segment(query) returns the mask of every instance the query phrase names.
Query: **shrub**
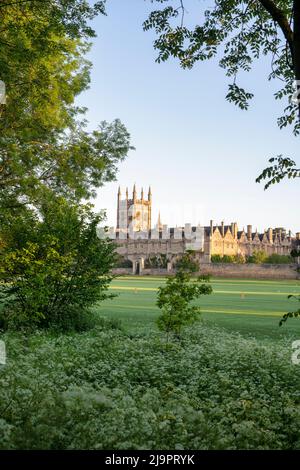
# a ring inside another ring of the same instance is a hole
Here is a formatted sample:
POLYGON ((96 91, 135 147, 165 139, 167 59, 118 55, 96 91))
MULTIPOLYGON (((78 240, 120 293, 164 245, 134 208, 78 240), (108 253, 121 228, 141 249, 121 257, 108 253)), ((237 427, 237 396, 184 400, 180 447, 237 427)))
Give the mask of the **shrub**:
POLYGON ((213 254, 215 255, 211 255, 211 262, 214 263, 221 263, 222 261, 222 256, 218 254, 213 254))
POLYGON ((145 260, 145 268, 164 269, 168 268, 167 267, 168 259, 166 255, 164 254, 160 254, 149 258, 145 260))
POLYGON ((263 264, 261 263, 270 264, 288 264, 293 262, 293 260, 291 256, 287 255, 281 255, 276 253, 272 253, 274 254, 268 256, 264 251, 254 251, 252 255, 247 258, 247 262, 250 263, 263 264))
POLYGON ((295 262, 299 260, 300 256, 300 245, 298 245, 297 248, 292 249, 290 254, 294 261, 295 262))
POLYGON ((287 255, 282 255, 274 253, 266 258, 265 263, 270 264, 289 264, 293 262, 293 260, 291 256, 287 255))
POLYGON ((1 314, 4 325, 18 327, 22 325, 45 327, 53 326, 65 329, 82 327, 86 322, 88 307, 107 298, 107 288, 112 278, 110 272, 115 260, 114 245, 107 239, 101 240, 97 237, 96 228, 102 217, 93 213, 90 206, 69 205, 62 198, 43 205, 38 216, 19 218, 9 227, 8 243, 1 258, 0 271, 0 279, 3 283, 0 297, 4 307, 1 314))
POLYGON ((163 311, 157 320, 158 326, 161 330, 166 332, 168 341, 170 332, 178 336, 180 335, 182 327, 194 323, 200 313, 200 307, 196 306, 191 306, 190 303, 202 295, 206 295, 212 292, 211 286, 207 284, 209 279, 208 277, 199 277, 195 280, 191 280, 191 274, 181 271, 179 271, 175 276, 167 279, 165 286, 160 286, 157 299, 157 306, 163 311))
POLYGON ((196 258, 195 260, 195 255, 194 251, 190 250, 187 250, 176 263, 175 268, 180 271, 184 271, 192 273, 199 272, 200 268, 199 262, 196 258))
POLYGON ((132 268, 132 262, 124 257, 119 255, 117 258, 115 265, 116 268, 132 268))
POLYGON ((211 255, 211 262, 214 263, 232 263, 241 264, 245 263, 245 258, 241 255, 226 255, 222 256, 218 254, 214 254, 216 255, 211 255))
POLYGON ((251 263, 260 264, 265 263, 267 258, 267 254, 263 251, 254 251, 252 255, 247 257, 247 263, 251 263))

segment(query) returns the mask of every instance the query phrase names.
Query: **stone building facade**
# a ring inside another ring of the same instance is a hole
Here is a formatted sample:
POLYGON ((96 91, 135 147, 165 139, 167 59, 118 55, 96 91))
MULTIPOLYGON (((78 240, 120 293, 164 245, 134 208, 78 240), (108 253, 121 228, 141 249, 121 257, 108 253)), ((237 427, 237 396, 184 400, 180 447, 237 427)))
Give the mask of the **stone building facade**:
POLYGON ((283 228, 269 228, 262 233, 253 230, 252 226, 248 225, 246 230, 239 230, 236 221, 227 226, 223 222, 217 226, 211 220, 209 226, 202 226, 192 227, 189 223, 183 227, 169 228, 161 223, 160 217, 153 229, 151 222, 152 196, 150 187, 146 200, 142 189, 141 198, 137 197, 136 187, 134 185, 132 197, 128 198, 128 189, 124 200, 122 199, 120 188, 118 194, 118 205, 117 226, 115 232, 115 240, 118 246, 117 251, 122 259, 132 264, 133 273, 141 273, 151 259, 162 259, 164 267, 171 271, 175 264, 187 250, 193 250, 196 258, 202 264, 210 263, 212 254, 221 256, 230 255, 247 257, 258 251, 262 251, 269 255, 273 254, 288 255, 295 246, 300 245, 300 232, 294 236, 283 228))

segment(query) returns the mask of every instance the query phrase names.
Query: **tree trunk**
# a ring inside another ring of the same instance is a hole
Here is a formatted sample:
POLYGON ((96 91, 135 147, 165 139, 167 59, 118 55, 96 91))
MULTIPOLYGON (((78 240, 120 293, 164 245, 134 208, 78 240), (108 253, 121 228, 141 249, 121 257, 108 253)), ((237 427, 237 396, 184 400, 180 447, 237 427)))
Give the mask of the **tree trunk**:
POLYGON ((293 61, 295 74, 295 78, 297 81, 298 98, 299 116, 300 120, 300 0, 294 0, 293 7, 293 24, 294 28, 293 47, 293 61))

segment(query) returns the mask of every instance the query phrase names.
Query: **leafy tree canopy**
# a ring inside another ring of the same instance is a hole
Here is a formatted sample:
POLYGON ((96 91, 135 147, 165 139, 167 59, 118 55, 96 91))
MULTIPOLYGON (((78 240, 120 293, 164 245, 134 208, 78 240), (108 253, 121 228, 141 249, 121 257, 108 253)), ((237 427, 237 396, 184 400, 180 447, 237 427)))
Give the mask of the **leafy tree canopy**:
POLYGON ((106 292, 112 277, 110 273, 115 261, 115 247, 111 240, 98 238, 96 229, 102 218, 101 214, 95 214, 89 205, 70 204, 63 198, 45 198, 41 204, 38 216, 29 210, 22 212, 5 226, 2 232, 2 247, 0 247, 0 304, 5 307, 1 309, 0 322, 4 327, 25 325, 46 327, 53 326, 66 329, 84 326, 84 320, 90 306, 111 296, 106 292))
POLYGON ((95 193, 95 189, 107 181, 114 179, 118 162, 125 158, 130 148, 128 132, 119 120, 112 123, 102 122, 97 130, 88 134, 86 130, 84 116, 85 109, 78 108, 75 104, 75 98, 89 86, 91 65, 84 57, 90 46, 89 41, 95 34, 89 25, 89 20, 99 13, 104 14, 104 2, 96 2, 93 7, 85 0, 37 1, 8 1, 0 3, 0 79, 6 84, 6 105, 2 107, 0 119, 0 197, 2 210, 16 208, 25 203, 36 204, 42 193, 50 189, 72 200, 92 197, 95 193))
POLYGON ((88 22, 98 13, 104 14, 104 1, 97 1, 93 6, 86 0, 4 0, 0 5, 0 79, 6 85, 6 104, 0 108, 0 293, 5 305, 2 320, 6 326, 11 323, 45 326, 56 325, 64 328, 80 326, 89 306, 104 299, 111 277, 109 273, 115 261, 114 246, 110 241, 97 239, 96 226, 103 218, 93 213, 91 205, 83 205, 80 200, 94 197, 96 188, 115 178, 118 163, 124 159, 131 147, 129 133, 118 119, 111 123, 103 121, 93 132, 86 132, 85 109, 76 107, 76 97, 89 87, 91 66, 85 55, 90 46, 90 40, 95 34, 88 22))
POLYGON ((95 36, 95 32, 88 26, 88 21, 98 13, 104 13, 104 2, 98 2, 92 8, 86 0, 59 0, 5 1, 0 3, 0 18, 1 22, 0 35, 0 79, 6 84, 7 98, 7 106, 1 121, 1 131, 10 128, 14 130, 22 128, 34 137, 38 131, 39 139, 43 131, 48 135, 49 131, 59 130, 72 122, 73 114, 79 110, 74 107, 74 98, 88 87, 90 63, 83 58, 89 47, 89 38, 95 36), (39 125, 37 130, 34 125, 39 125))
MULTIPOLYGON (((144 30, 155 29, 158 36, 153 46, 159 51, 158 62, 167 60, 171 56, 178 58, 183 68, 191 68, 197 62, 213 58, 222 49, 222 57, 220 61, 220 66, 225 69, 228 77, 232 77, 227 98, 243 109, 247 109, 253 94, 245 90, 238 85, 238 74, 239 70, 250 71, 254 60, 258 59, 261 55, 270 56, 272 60, 272 69, 269 78, 278 78, 284 81, 284 86, 276 95, 277 99, 292 95, 294 91, 293 81, 300 78, 300 50, 297 37, 295 33, 297 29, 296 16, 300 7, 298 1, 286 0, 216 0, 212 2, 205 2, 208 8, 203 12, 199 11, 199 15, 193 28, 185 26, 186 10, 183 0, 177 1, 175 6, 173 0, 152 0, 150 1, 168 5, 162 9, 153 11, 144 23, 144 30), (294 31, 292 25, 294 21, 294 31)), ((290 103, 284 117, 280 118, 279 123, 281 127, 293 122, 295 123, 295 132, 299 133, 299 122, 297 118, 297 104, 290 103)))
MULTIPOLYGON (((195 63, 210 59, 221 53, 220 65, 230 79, 228 91, 226 99, 243 109, 248 109, 250 100, 253 96, 253 91, 244 89, 240 83, 238 75, 240 71, 250 72, 253 62, 263 56, 269 57, 271 67, 268 79, 279 79, 282 85, 275 95, 276 99, 286 99, 283 115, 277 119, 280 128, 292 124, 294 134, 299 136, 300 128, 300 6, 299 0, 224 0, 204 1, 205 7, 199 6, 199 14, 195 20, 189 16, 184 0, 151 0, 152 3, 160 3, 162 7, 151 12, 144 24, 144 30, 154 29, 157 35, 154 46, 158 51, 157 62, 165 61, 171 57, 177 58, 183 68, 192 68, 195 63)), ((280 157, 270 160, 271 164, 275 160, 276 164, 269 167, 258 177, 257 182, 267 179, 266 188, 287 176, 291 178, 299 177, 299 171, 293 159, 280 157)))

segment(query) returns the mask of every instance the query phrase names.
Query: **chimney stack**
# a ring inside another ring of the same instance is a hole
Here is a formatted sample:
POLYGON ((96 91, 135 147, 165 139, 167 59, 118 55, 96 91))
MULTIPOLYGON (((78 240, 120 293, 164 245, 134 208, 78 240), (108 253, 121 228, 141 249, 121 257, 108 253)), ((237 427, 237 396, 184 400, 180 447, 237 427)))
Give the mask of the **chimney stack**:
POLYGON ((210 234, 212 237, 213 231, 213 220, 210 220, 210 234))
POLYGON ((238 237, 238 226, 237 222, 234 223, 235 231, 235 239, 239 238, 238 237))
POLYGON ((237 234, 238 230, 237 223, 235 222, 233 223, 231 223, 231 232, 234 239, 237 239, 237 234))
POLYGON ((268 238, 270 243, 273 244, 273 230, 274 229, 270 228, 268 230, 268 238))
POLYGON ((252 241, 252 225, 247 225, 247 237, 249 241, 252 241))
POLYGON ((225 234, 224 225, 224 221, 222 221, 221 224, 221 231, 223 238, 225 234))

